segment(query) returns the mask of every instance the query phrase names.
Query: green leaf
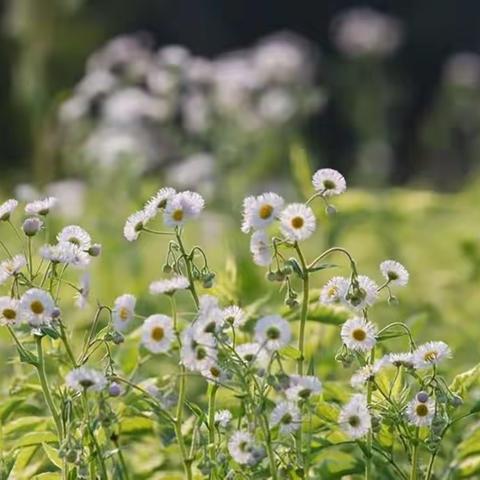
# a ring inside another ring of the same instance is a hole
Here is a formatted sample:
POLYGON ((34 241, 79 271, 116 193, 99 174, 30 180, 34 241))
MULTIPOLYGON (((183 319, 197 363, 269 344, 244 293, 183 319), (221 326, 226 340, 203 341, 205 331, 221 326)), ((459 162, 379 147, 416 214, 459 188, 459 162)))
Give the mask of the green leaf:
POLYGON ((11 421, 3 427, 3 434, 8 435, 14 433, 18 433, 24 430, 29 431, 35 430, 41 424, 46 424, 48 419, 44 417, 32 416, 25 416, 11 421))
POLYGON ((23 349, 21 349, 17 347, 17 349, 21 362, 24 363, 30 364, 37 367, 39 365, 38 360, 38 358, 33 354, 27 350, 23 349))
POLYGON ((43 334, 48 336, 53 339, 57 339, 60 338, 60 334, 59 333, 55 328, 47 326, 43 326, 45 327, 41 327, 41 331, 43 334))
MULTIPOLYGON (((307 320, 310 321, 325 324, 341 326, 350 316, 350 312, 342 307, 322 305, 318 303, 314 305, 310 305, 308 313, 307 320)), ((300 312, 299 309, 292 311, 288 307, 283 310, 283 315, 289 320, 299 320, 300 316, 300 312)))
POLYGON ((123 419, 120 424, 120 432, 123 434, 131 434, 143 432, 151 432, 153 428, 154 422, 150 419, 140 416, 132 416, 123 419))
POLYGON ((26 433, 15 443, 13 448, 19 448, 28 446, 39 445, 45 442, 57 442, 57 435, 51 432, 33 432, 31 433, 26 433))
POLYGON ((43 448, 49 459, 54 465, 61 469, 63 465, 63 462, 59 455, 58 450, 51 446, 45 443, 42 443, 43 448))
POLYGON ((308 269, 309 272, 312 273, 314 272, 338 267, 338 265, 334 264, 324 263, 308 269))
POLYGON ((60 473, 52 472, 47 472, 34 476, 32 480, 59 480, 61 479, 61 475, 60 473))
POLYGON ((462 396, 479 380, 480 376, 480 364, 477 364, 476 366, 467 371, 455 376, 449 388, 454 392, 462 396))
POLYGON ((294 360, 298 360, 301 358, 301 354, 300 350, 292 346, 289 345, 284 347, 279 350, 280 355, 285 356, 283 357, 289 358, 294 360))

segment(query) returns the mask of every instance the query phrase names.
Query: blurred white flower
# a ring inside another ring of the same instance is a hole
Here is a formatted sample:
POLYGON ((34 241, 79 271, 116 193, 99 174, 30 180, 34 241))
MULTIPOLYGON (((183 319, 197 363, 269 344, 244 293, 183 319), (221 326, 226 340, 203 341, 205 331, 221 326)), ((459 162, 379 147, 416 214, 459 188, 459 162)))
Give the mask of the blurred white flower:
POLYGON ((404 286, 408 283, 409 277, 409 273, 405 267, 397 261, 391 260, 384 260, 380 265, 380 270, 383 276, 391 285, 404 286))
POLYGON ((112 311, 112 318, 114 329, 122 333, 126 329, 133 319, 135 314, 136 298, 134 295, 128 294, 124 294, 116 298, 112 311))
POLYGON ((288 344, 291 338, 291 331, 289 323, 284 319, 278 315, 269 315, 259 319, 255 325, 254 334, 255 341, 261 345, 264 345, 267 349, 272 351, 280 349, 288 344))
POLYGON ((316 221, 315 216, 311 208, 304 204, 300 203, 294 203, 287 206, 280 214, 280 226, 282 233, 287 240, 291 242, 302 241, 310 237, 314 233, 316 226, 316 221))
POLYGON ((364 352, 368 352, 375 346, 377 329, 374 324, 360 317, 355 317, 346 321, 343 325, 341 331, 341 337, 344 343, 349 349, 364 352))
POLYGON ((144 322, 142 326, 142 345, 148 350, 153 353, 164 353, 168 351, 174 338, 173 322, 171 318, 165 315, 160 314, 156 314, 148 317, 144 322))
POLYGON ((366 397, 361 394, 355 394, 352 398, 341 410, 338 421, 340 426, 351 438, 356 439, 361 438, 367 435, 371 428, 371 416, 367 404, 366 397))
POLYGON ((282 208, 284 204, 283 198, 276 194, 271 192, 255 197, 253 196, 246 197, 243 202, 243 216, 242 231, 245 233, 249 233, 251 229, 258 230, 262 230, 269 226, 273 221, 279 217, 282 208))

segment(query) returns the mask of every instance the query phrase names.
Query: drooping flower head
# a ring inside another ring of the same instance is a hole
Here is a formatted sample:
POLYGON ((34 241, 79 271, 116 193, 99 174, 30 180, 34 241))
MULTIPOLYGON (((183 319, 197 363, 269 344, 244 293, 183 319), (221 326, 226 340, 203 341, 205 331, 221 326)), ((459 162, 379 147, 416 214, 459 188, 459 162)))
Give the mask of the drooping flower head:
POLYGON ((136 297, 131 294, 123 294, 115 299, 114 306, 112 310, 112 315, 113 325, 115 329, 120 332, 125 331, 130 323, 134 317, 135 313, 136 297))
POLYGON ((418 347, 413 353, 413 361, 415 368, 419 369, 433 366, 438 364, 445 359, 451 357, 451 351, 449 346, 445 342, 439 341, 428 342, 418 347))
POLYGON ((326 197, 330 196, 339 195, 346 191, 346 182, 344 177, 337 171, 333 169, 327 168, 318 170, 313 176, 312 179, 312 183, 314 187, 317 192, 321 193, 321 195, 326 197))
POLYGON ((285 346, 289 343, 291 336, 291 330, 287 321, 278 315, 268 315, 258 320, 255 326, 255 341, 261 345, 265 345, 268 350, 275 351, 285 346))
POLYGON ((168 200, 172 198, 176 193, 175 189, 169 187, 165 187, 160 189, 156 194, 152 196, 144 206, 144 210, 147 211, 152 218, 157 214, 159 210, 164 210, 167 204, 168 200))
POLYGON ((270 418, 270 425, 273 427, 279 426, 280 433, 287 434, 292 433, 298 430, 301 425, 301 414, 299 408, 295 403, 287 401, 282 401, 277 404, 271 413, 270 418))
POLYGON ((30 215, 37 215, 46 216, 50 211, 57 203, 57 198, 53 197, 48 197, 42 200, 38 200, 28 203, 25 207, 25 212, 30 215))
POLYGON ((261 230, 256 230, 252 235, 250 242, 250 251, 253 257, 254 263, 260 266, 267 266, 271 263, 273 254, 273 249, 270 241, 265 231, 261 230))
POLYGON ((409 273, 405 267, 397 261, 391 260, 384 260, 380 265, 380 270, 384 278, 392 285, 400 286, 404 286, 408 283, 409 277, 409 273))
POLYGON ((69 387, 77 392, 92 391, 98 392, 106 388, 107 384, 107 381, 104 375, 96 370, 89 368, 84 365, 69 372, 66 377, 66 382, 69 387))
POLYGON ((8 221, 10 218, 13 212, 17 207, 18 205, 18 201, 14 199, 10 199, 1 204, 0 207, 0 221, 8 221))
POLYGON ((189 281, 185 276, 178 275, 171 278, 152 282, 149 288, 150 293, 156 295, 162 294, 169 295, 173 295, 176 291, 180 290, 189 289, 189 281))
POLYGON ((350 283, 348 279, 344 277, 337 276, 330 279, 321 290, 320 298, 320 302, 326 305, 335 304, 339 304, 345 302, 345 298, 348 292, 349 287, 350 283))
POLYGON ((317 377, 313 376, 308 376, 290 375, 290 384, 285 393, 287 398, 291 401, 297 402, 302 400, 306 400, 312 397, 312 396, 320 394, 322 390, 322 385, 320 381, 317 377))
POLYGON ((0 284, 4 283, 9 278, 16 275, 25 267, 27 262, 25 256, 20 254, 5 260, 0 263, 0 284))
POLYGON ((83 251, 87 252, 91 246, 91 238, 87 231, 80 227, 76 225, 70 225, 65 227, 61 230, 57 236, 57 241, 60 243, 68 242, 76 246, 83 251))
POLYGON ((338 421, 341 428, 353 439, 357 439, 366 436, 371 428, 371 416, 369 412, 365 395, 361 394, 355 394, 352 398, 341 410, 338 421))
POLYGON ((124 226, 123 234, 126 239, 131 242, 137 240, 141 232, 147 224, 151 219, 151 213, 144 210, 139 211, 134 213, 128 217, 124 226))

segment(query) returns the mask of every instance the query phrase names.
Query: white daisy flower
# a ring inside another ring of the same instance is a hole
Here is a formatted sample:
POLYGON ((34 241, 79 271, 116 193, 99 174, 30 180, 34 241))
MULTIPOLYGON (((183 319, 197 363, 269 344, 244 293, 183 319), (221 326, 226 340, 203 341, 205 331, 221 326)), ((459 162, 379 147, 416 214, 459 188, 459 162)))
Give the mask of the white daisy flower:
POLYGON ((338 304, 344 302, 349 289, 350 283, 348 279, 344 277, 336 276, 329 280, 321 290, 320 299, 320 303, 327 305, 332 304, 338 304))
POLYGON ((271 192, 268 192, 256 197, 250 196, 244 199, 243 206, 243 215, 242 232, 248 233, 252 230, 262 230, 269 226, 275 219, 279 217, 280 212, 284 204, 283 198, 276 194, 271 192))
POLYGON ((40 248, 39 252, 41 257, 53 263, 60 263, 73 266, 79 268, 84 268, 90 264, 90 257, 87 252, 86 252, 73 243, 67 242, 63 242, 55 245, 45 245, 40 248))
POLYGON ((414 363, 413 354, 410 352, 403 352, 399 353, 392 353, 388 355, 388 360, 393 366, 398 367, 402 366, 408 368, 414 368, 414 363))
POLYGON ((363 275, 358 275, 358 284, 359 288, 354 290, 352 287, 346 297, 346 301, 348 306, 358 310, 362 310, 374 304, 378 296, 378 285, 371 279, 367 276, 363 275))
POLYGON ((333 169, 325 168, 326 169, 321 169, 316 172, 315 173, 312 178, 312 184, 316 191, 320 193, 324 196, 330 196, 339 195, 345 192, 347 188, 345 178, 337 171, 333 169))
POLYGON ((233 417, 232 418, 232 414, 229 410, 223 409, 225 410, 219 410, 215 412, 214 419, 214 423, 217 427, 222 428, 227 428, 231 421, 233 417))
POLYGON ((250 242, 250 251, 253 257, 254 263, 260 266, 267 266, 271 264, 273 253, 273 249, 270 243, 271 243, 266 233, 262 230, 258 230, 253 233, 250 242))
POLYGON ((269 355, 264 347, 257 343, 244 343, 246 344, 237 345, 235 349, 236 353, 244 362, 248 364, 252 364, 256 363, 261 366, 263 366, 267 364, 269 360, 269 355))
POLYGON ((200 214, 204 207, 205 202, 201 195, 195 192, 185 191, 176 194, 167 201, 164 213, 164 223, 169 227, 183 226, 186 220, 197 218, 200 214))
POLYGON ((160 294, 173 295, 176 291, 181 290, 188 289, 190 284, 188 279, 183 276, 179 275, 171 278, 152 282, 149 287, 150 294, 158 295, 160 294))
POLYGON ((89 234, 82 228, 76 225, 70 225, 65 227, 61 230, 57 236, 57 241, 60 243, 68 242, 71 243, 79 248, 83 251, 88 251, 91 246, 91 238, 89 234))
POLYGON ((38 200, 28 203, 25 207, 25 212, 30 215, 39 215, 46 216, 50 211, 57 203, 57 198, 53 197, 48 197, 42 200, 38 200))
POLYGON ((279 426, 281 433, 286 434, 292 433, 299 429, 301 425, 301 414, 299 409, 295 403, 287 401, 281 401, 274 408, 270 415, 270 423, 271 427, 279 426))
POLYGON ((312 209, 307 205, 300 203, 294 203, 287 206, 280 214, 281 230, 286 239, 292 242, 298 241, 302 241, 310 237, 314 233, 316 226, 316 220, 312 209))
POLYGON ((80 280, 79 290, 75 296, 75 306, 81 309, 85 308, 87 304, 90 293, 90 272, 84 272, 80 280))
POLYGON ((216 364, 214 364, 207 369, 200 372, 203 377, 210 381, 214 383, 222 383, 226 381, 228 377, 227 373, 216 364))
POLYGON ((0 263, 0 284, 4 283, 9 277, 17 275, 21 269, 25 267, 27 262, 25 256, 21 254, 19 254, 10 259, 5 260, 0 263))
POLYGON ((420 402, 417 398, 413 398, 408 404, 406 408, 406 413, 409 423, 418 427, 426 427, 430 426, 434 417, 435 413, 435 402, 431 399, 429 399, 425 402, 420 402))
POLYGON ((128 217, 125 223, 123 231, 124 236, 128 241, 132 242, 138 239, 140 233, 144 228, 148 222, 151 218, 151 214, 145 210, 141 210, 134 213, 128 217))
POLYGON ((245 324, 246 320, 246 315, 243 309, 236 305, 232 305, 222 310, 224 321, 228 326, 232 326, 236 328, 240 328, 245 324))
POLYGON ((80 393, 88 390, 98 392, 106 388, 107 382, 105 375, 98 371, 84 366, 82 366, 69 372, 66 377, 66 384, 72 389, 80 393))
POLYGON ((228 442, 228 450, 230 454, 235 462, 242 465, 249 464, 253 460, 253 456, 252 451, 255 447, 254 438, 249 432, 243 431, 236 431, 231 437, 228 442))
POLYGON ((286 389, 285 394, 288 400, 292 401, 296 401, 305 400, 311 398, 312 396, 320 394, 322 390, 322 385, 320 381, 317 377, 313 376, 308 376, 290 375, 290 386, 286 389))
POLYGON ((0 297, 0 325, 13 325, 17 323, 18 317, 18 300, 7 296, 2 296, 4 297, 0 297))
POLYGON ((351 386, 356 389, 360 389, 368 383, 366 382, 373 380, 378 372, 385 366, 390 362, 387 355, 374 362, 372 365, 367 364, 356 371, 352 376, 350 382, 351 386))
POLYGON ((371 416, 367 404, 366 397, 361 394, 355 394, 352 398, 349 403, 343 407, 340 413, 338 422, 340 426, 351 438, 356 439, 366 436, 371 428, 371 416))
POLYGON ((10 199, 1 204, 0 207, 0 221, 8 221, 10 218, 13 212, 17 207, 18 205, 18 201, 14 199, 10 199))
POLYGON ((212 366, 216 364, 217 358, 216 341, 213 335, 207 333, 199 332, 193 324, 192 326, 185 328, 182 333, 181 342, 182 345, 180 354, 182 363, 187 369, 195 371, 202 371, 207 370, 212 366))
POLYGON ((115 299, 114 305, 112 311, 112 315, 113 325, 115 329, 120 332, 125 331, 125 330, 133 319, 135 314, 136 298, 134 295, 128 294, 123 294, 115 299))
POLYGON ((391 260, 385 260, 380 265, 380 270, 383 276, 391 285, 402 286, 407 285, 409 278, 409 273, 405 267, 397 261, 391 260))
POLYGON ((288 322, 278 315, 269 315, 258 320, 255 326, 255 332, 254 336, 257 343, 264 345, 267 349, 272 351, 277 350, 287 345, 291 338, 291 330, 288 322))
POLYGON ((220 309, 218 300, 216 297, 209 295, 202 295, 199 299, 199 308, 197 317, 194 323, 195 328, 198 332, 209 333, 214 333, 220 331, 224 324, 224 318, 223 311, 220 309))
POLYGON ((360 317, 353 317, 344 323, 341 330, 341 337, 345 345, 351 350, 366 352, 370 351, 375 346, 377 329, 374 324, 360 317))
POLYGON ((148 317, 142 325, 142 345, 148 350, 153 353, 163 353, 168 351, 174 338, 173 321, 168 315, 156 314, 148 317))
POLYGON ((159 210, 165 209, 167 203, 176 193, 175 189, 169 187, 165 187, 160 189, 156 194, 151 197, 145 205, 144 210, 148 212, 152 218, 157 214, 159 210))
POLYGON ((50 324, 52 318, 52 314, 55 308, 55 304, 53 299, 49 293, 39 288, 33 288, 26 291, 21 298, 19 304, 19 316, 30 325, 36 327, 50 324))
POLYGON ((428 367, 439 364, 443 359, 451 357, 451 351, 448 345, 444 342, 440 341, 434 342, 428 342, 418 347, 413 353, 413 361, 415 368, 419 369, 428 367))

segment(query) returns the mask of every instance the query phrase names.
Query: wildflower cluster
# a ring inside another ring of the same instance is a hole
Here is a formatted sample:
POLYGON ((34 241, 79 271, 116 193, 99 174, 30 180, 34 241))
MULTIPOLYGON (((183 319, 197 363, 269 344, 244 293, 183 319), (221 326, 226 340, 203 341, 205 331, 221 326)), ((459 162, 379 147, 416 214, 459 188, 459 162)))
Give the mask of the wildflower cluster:
POLYGON ((184 235, 188 223, 200 217, 206 203, 199 193, 162 188, 125 222, 123 233, 127 242, 139 241, 144 234, 169 239, 161 275, 144 286, 146 300, 125 292, 108 305, 99 304, 82 342, 72 342, 75 326, 65 322, 60 302, 69 289, 73 290, 76 306, 83 307, 89 302, 90 284, 87 267, 101 252, 101 245, 94 243, 86 230, 73 224, 60 229, 53 244, 48 239, 48 228, 54 197, 27 204, 21 230, 12 223, 19 203, 12 199, 0 206, 0 227, 10 228, 24 251, 15 255, 2 239, 0 245, 7 258, 0 263, 0 281, 10 293, 0 298, 0 318, 13 340, 22 361, 35 369, 56 432, 52 447, 45 447, 50 459, 53 448, 64 478, 129 478, 131 466, 125 453, 130 441, 124 419, 154 424, 159 449, 176 442, 185 478, 328 478, 321 456, 334 447, 352 456, 357 462, 351 473, 365 472, 365 479, 384 478, 433 479, 434 466, 444 435, 453 424, 476 412, 456 413, 463 403, 457 388, 449 387, 441 372, 442 363, 452 355, 448 345, 436 339, 418 346, 408 325, 399 321, 383 326, 375 318, 375 306, 385 292, 391 306, 397 303, 392 290, 407 286, 410 274, 400 262, 385 259, 379 266, 381 284, 361 273, 352 255, 342 247, 330 247, 308 262, 304 245, 324 220, 316 212, 314 202, 321 201, 328 215, 336 214, 332 200, 346 191, 346 181, 339 172, 325 168, 312 175, 313 195, 304 203, 288 203, 273 191, 244 198, 241 231, 251 236, 250 248, 254 263, 267 269, 266 278, 285 292, 285 307, 275 308, 262 301, 244 306, 212 289, 217 275, 210 269, 206 253, 199 245, 188 248, 184 235), (311 320, 316 309, 326 310, 337 320, 339 349, 335 359, 346 369, 353 368, 349 386, 333 394, 332 377, 319 379, 317 358, 308 350, 311 320), (318 293, 311 285, 315 277, 333 266, 322 262, 332 255, 346 257, 349 276, 333 276, 318 293), (69 267, 82 273, 76 284, 67 277, 69 267), (163 365, 166 371, 152 377, 148 367, 163 365), (136 353, 133 366, 121 360, 133 349, 136 353), (191 388, 206 390, 206 400, 193 396, 191 388), (45 367, 52 357, 59 360, 56 369, 45 367), (405 349, 389 348, 405 338, 405 349))

